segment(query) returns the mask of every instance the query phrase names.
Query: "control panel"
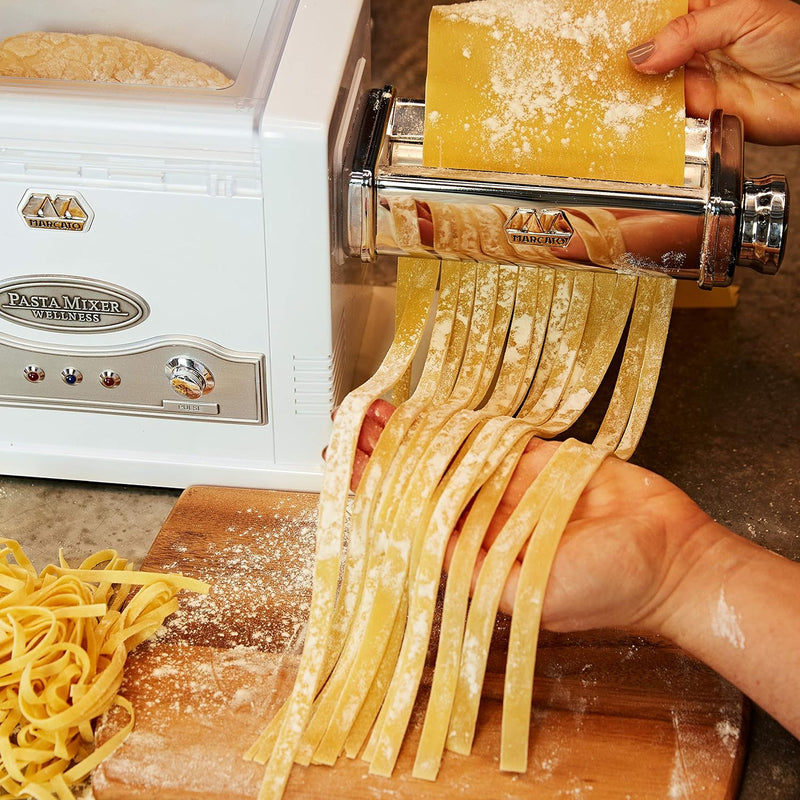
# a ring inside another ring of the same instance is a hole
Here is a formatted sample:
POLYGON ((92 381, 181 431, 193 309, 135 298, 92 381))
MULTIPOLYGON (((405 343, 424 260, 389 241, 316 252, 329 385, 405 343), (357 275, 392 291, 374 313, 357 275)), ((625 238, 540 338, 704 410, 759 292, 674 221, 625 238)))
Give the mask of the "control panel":
POLYGON ((119 347, 67 349, 0 335, 0 405, 26 406, 239 423, 264 424, 267 420, 265 381, 265 359, 262 354, 235 352, 199 338, 176 338, 162 337, 119 347))

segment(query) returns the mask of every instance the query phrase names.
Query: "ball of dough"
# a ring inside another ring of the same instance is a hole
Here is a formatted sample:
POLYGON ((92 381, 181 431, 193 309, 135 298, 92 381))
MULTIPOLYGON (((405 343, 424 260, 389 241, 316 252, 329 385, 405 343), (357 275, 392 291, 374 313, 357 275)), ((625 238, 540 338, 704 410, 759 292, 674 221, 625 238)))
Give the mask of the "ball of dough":
POLYGON ((10 77, 107 82, 164 86, 206 88, 223 88, 232 84, 232 80, 214 67, 167 50, 120 37, 97 34, 77 34, 54 32, 28 32, 9 37, 0 43, 0 75, 10 77))

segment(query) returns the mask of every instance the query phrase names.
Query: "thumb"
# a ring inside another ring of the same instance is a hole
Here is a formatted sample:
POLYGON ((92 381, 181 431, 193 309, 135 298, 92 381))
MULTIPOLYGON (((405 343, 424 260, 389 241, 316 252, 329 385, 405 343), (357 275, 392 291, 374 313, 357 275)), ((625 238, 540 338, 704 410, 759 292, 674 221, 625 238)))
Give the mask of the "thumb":
POLYGON ((726 3, 719 6, 712 6, 696 10, 674 19, 664 27, 650 40, 628 50, 627 57, 637 71, 647 74, 662 74, 685 64, 697 53, 704 53, 727 46, 737 39, 739 34, 731 18, 730 5, 726 3))

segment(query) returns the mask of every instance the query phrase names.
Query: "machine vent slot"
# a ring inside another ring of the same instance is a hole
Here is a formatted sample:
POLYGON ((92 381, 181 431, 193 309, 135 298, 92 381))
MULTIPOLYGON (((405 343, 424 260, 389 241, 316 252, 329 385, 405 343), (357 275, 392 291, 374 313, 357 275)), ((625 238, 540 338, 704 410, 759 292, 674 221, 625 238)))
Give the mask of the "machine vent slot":
POLYGON ((307 358, 293 357, 293 374, 292 378, 294 411, 296 415, 325 415, 330 413, 334 406, 334 379, 333 358, 307 358))
POLYGON ((353 367, 351 354, 348 348, 348 327, 346 323, 346 315, 343 311, 335 328, 336 337, 333 343, 333 355, 326 358, 303 358, 295 356, 293 360, 293 398, 296 415, 310 415, 329 414, 351 388, 351 379, 353 367))

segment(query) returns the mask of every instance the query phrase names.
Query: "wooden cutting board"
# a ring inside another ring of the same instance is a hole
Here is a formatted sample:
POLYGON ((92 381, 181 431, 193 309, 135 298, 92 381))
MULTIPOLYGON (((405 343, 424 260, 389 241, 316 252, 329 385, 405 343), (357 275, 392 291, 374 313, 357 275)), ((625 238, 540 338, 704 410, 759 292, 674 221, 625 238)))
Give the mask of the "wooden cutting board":
MULTIPOLYGON (((194 486, 182 494, 150 550, 143 567, 157 571, 178 571, 213 583, 208 597, 183 593, 181 609, 155 638, 130 654, 122 691, 133 703, 137 722, 128 740, 94 772, 93 793, 98 800, 255 800, 263 768, 241 757, 290 690, 300 651, 309 598, 317 495, 194 486)), ((393 778, 371 777, 364 761, 341 758, 335 767, 294 767, 286 793, 287 798, 373 798, 385 795, 398 798, 564 798, 660 800, 729 800, 736 795, 744 753, 747 704, 741 693, 709 669, 664 641, 604 630, 576 636, 542 635, 536 672, 528 773, 522 776, 499 772, 498 761, 504 642, 508 621, 499 617, 472 756, 447 753, 436 783, 412 779, 411 772, 426 694, 424 687, 393 778)), ((100 737, 108 736, 121 721, 114 712, 101 724, 100 737)))

